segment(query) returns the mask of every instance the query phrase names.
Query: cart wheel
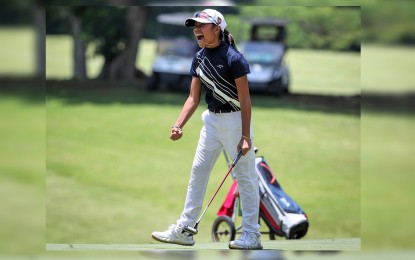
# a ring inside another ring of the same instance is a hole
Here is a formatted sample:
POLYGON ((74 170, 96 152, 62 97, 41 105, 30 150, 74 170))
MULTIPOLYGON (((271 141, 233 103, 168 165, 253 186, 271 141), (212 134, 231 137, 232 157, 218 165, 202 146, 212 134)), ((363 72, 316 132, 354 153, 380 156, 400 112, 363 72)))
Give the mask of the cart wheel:
POLYGON ((235 239, 236 229, 235 231, 235 226, 231 218, 227 216, 219 216, 214 222, 212 228, 212 238, 213 242, 229 242, 235 239))
POLYGON ((160 81, 160 77, 159 73, 155 72, 153 72, 153 74, 149 79, 148 77, 147 84, 147 89, 151 91, 154 91, 159 89, 160 81))

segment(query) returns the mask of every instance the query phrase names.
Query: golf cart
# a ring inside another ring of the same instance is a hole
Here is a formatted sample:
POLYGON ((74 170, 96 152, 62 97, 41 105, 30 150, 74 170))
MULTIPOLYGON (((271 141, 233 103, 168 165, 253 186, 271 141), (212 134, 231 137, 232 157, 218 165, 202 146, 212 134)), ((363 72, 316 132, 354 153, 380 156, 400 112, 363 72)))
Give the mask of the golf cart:
POLYGON ((288 94, 290 81, 288 68, 284 61, 285 53, 287 49, 285 42, 287 32, 286 27, 289 22, 285 20, 267 19, 254 19, 249 21, 251 25, 250 40, 241 44, 241 51, 248 62, 250 66, 251 72, 248 76, 249 86, 251 92, 261 92, 270 93, 274 95, 288 94))
POLYGON ((190 75, 190 70, 194 54, 199 50, 199 48, 190 30, 184 26, 185 19, 193 16, 193 13, 171 13, 169 14, 162 14, 157 16, 157 21, 159 22, 160 26, 158 35, 161 35, 157 40, 157 55, 152 67, 152 75, 149 80, 147 86, 149 90, 156 90, 160 88, 171 90, 186 91, 190 89, 191 76, 190 75))

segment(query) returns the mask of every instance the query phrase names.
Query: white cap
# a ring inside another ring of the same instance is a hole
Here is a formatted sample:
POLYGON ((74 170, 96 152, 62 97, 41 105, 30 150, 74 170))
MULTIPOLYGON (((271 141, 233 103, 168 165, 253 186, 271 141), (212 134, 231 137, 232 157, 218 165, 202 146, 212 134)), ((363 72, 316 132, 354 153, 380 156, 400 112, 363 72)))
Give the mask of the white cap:
POLYGON ((193 18, 190 18, 186 19, 185 24, 188 27, 193 27, 195 24, 195 22, 204 23, 213 23, 221 27, 222 32, 224 31, 227 25, 225 21, 224 16, 219 12, 213 9, 205 9, 205 10, 198 12, 195 13, 193 18))

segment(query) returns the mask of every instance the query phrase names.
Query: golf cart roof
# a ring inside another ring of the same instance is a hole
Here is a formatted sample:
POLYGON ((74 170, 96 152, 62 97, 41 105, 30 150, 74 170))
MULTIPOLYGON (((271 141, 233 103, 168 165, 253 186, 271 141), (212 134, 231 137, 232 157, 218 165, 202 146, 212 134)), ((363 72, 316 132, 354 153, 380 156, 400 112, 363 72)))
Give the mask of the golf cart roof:
POLYGON ((254 26, 258 25, 267 26, 284 26, 288 25, 289 21, 290 20, 283 19, 265 18, 254 18, 250 19, 247 19, 247 22, 254 26))
POLYGON ((177 13, 173 13, 161 14, 157 16, 157 21, 160 23, 168 24, 173 25, 184 26, 184 23, 187 18, 192 17, 193 17, 194 14, 189 12, 179 12, 177 13))

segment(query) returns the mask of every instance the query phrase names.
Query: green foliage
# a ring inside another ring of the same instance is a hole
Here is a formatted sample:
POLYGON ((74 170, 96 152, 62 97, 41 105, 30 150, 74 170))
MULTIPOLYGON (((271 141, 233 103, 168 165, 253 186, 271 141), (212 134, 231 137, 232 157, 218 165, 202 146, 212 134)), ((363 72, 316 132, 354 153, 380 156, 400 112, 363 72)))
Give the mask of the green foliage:
POLYGON ((25 0, 18 0, 14 1, 2 1, 0 11, 0 25, 5 26, 3 25, 14 26, 27 26, 33 24, 32 11, 33 7, 32 7, 31 3, 25 0))
POLYGON ((364 42, 390 44, 398 44, 413 45, 415 42, 415 16, 412 14, 415 7, 415 3, 412 1, 403 0, 395 1, 378 1, 370 0, 365 3, 362 8, 362 22, 364 30, 363 33, 364 42))
POLYGON ((83 28, 83 35, 87 42, 93 42, 96 47, 96 53, 104 56, 106 60, 110 61, 124 50, 128 35, 126 23, 126 11, 125 7, 90 7, 86 8, 82 16, 83 22, 82 24, 83 28))
MULTIPOLYGON (((298 48, 326 49, 337 50, 345 50, 360 51, 360 8, 320 7, 290 6, 242 6, 240 9, 242 17, 250 18, 257 17, 263 17, 281 19, 287 19, 291 22, 288 26, 288 36, 287 43, 289 47, 298 48)), ((239 40, 246 40, 248 36, 249 25, 244 25, 241 29, 240 20, 233 16, 228 22, 230 30, 239 29, 243 31, 239 40)))
MULTIPOLYGON (((262 17, 285 18, 291 21, 288 28, 288 46, 296 48, 330 49, 335 50, 351 50, 356 51, 360 50, 360 8, 346 8, 326 6, 321 7, 291 6, 240 6, 235 9, 228 8, 223 10, 228 23, 228 27, 234 34, 238 31, 237 40, 239 41, 247 39, 249 34, 249 25, 245 23, 241 22, 241 18, 252 17, 262 17)), ((84 33, 87 39, 96 41, 99 46, 98 51, 110 56, 119 52, 123 47, 126 35, 125 28, 125 8, 121 7, 84 7, 85 11, 83 15, 83 27, 84 33)), ((184 12, 182 11, 191 12, 201 8, 191 7, 150 7, 145 32, 145 37, 154 39, 158 37, 159 32, 156 28, 160 26, 156 21, 157 15, 161 13, 184 12)), ((55 24, 48 22, 48 26, 52 27, 57 26, 63 27, 59 30, 64 30, 63 24, 58 23, 55 24)), ((58 20, 54 14, 47 14, 50 19, 58 20)), ((59 8, 49 9, 52 11, 59 11, 59 8)), ((48 30, 53 32, 53 28, 48 30)), ((68 19, 63 16, 62 19, 68 19)))
MULTIPOLYGON (((347 1, 347 5, 357 4, 353 7, 327 6, 329 1, 313 1, 314 5, 322 4, 326 6, 300 6, 306 5, 305 1, 290 2, 292 6, 284 6, 282 1, 278 2, 256 1, 257 6, 239 6, 241 16, 257 17, 287 18, 291 21, 289 29, 288 45, 295 48, 307 48, 360 51, 360 41, 394 44, 398 43, 411 44, 415 43, 414 17, 412 13, 415 5, 411 0, 388 1, 368 0, 366 1, 347 1), (272 4, 272 6, 259 6, 264 5, 272 4)), ((62 10, 70 7, 55 7, 47 7, 47 33, 69 33, 67 14, 62 10)), ((116 19, 117 15, 107 12, 108 19, 104 19, 98 11, 96 18, 92 14, 88 17, 95 26, 108 28, 108 34, 106 38, 100 33, 99 39, 108 39, 117 35, 113 30, 122 31, 124 22, 116 19)), ((156 15, 165 10, 172 11, 191 11, 197 8, 188 7, 167 7, 149 8, 151 14, 148 19, 148 26, 145 31, 145 37, 155 39, 157 36, 156 23, 156 15)), ((227 14, 226 18, 231 32, 240 31, 241 36, 238 41, 248 39, 248 25, 241 23, 240 16, 227 14)), ((117 7, 108 7, 113 12, 118 13, 117 7)), ((50 6, 60 1, 46 1, 50 6)), ((116 52, 119 45, 115 44, 115 48, 109 52, 116 52)), ((3 16, 10 17, 6 10, 3 16)), ((337 5, 346 5, 346 1, 342 3, 337 5)), ((95 1, 95 5, 103 5, 95 1)), ((91 8, 96 10, 97 6, 91 8)), ((90 29, 95 27, 89 25, 90 29)))
POLYGON ((56 34, 71 34, 69 20, 69 7, 63 6, 48 6, 50 7, 46 7, 45 15, 46 21, 46 33, 47 35, 56 34))
POLYGON ((124 49, 128 35, 126 23, 126 8, 121 6, 54 6, 46 8, 46 12, 47 34, 71 34, 69 23, 69 17, 71 12, 75 15, 81 18, 81 22, 82 30, 81 34, 87 45, 88 44, 92 43, 96 54, 99 54, 106 58, 106 60, 110 61, 120 53, 124 49))

